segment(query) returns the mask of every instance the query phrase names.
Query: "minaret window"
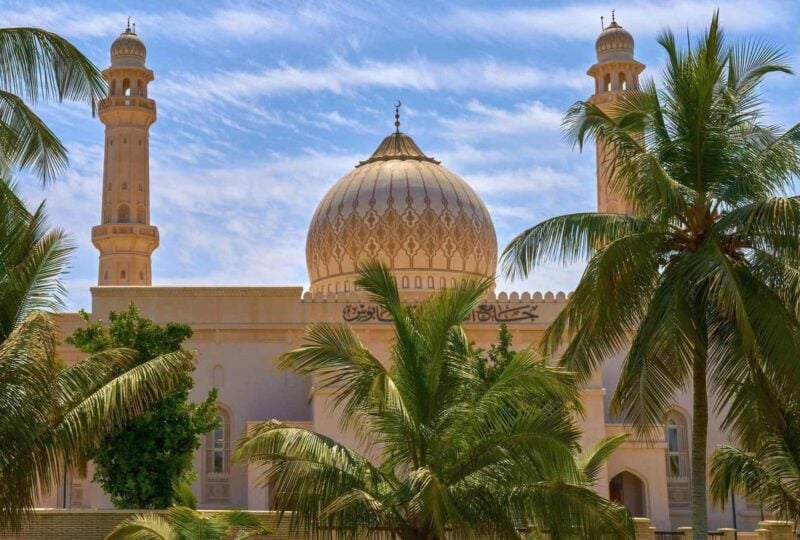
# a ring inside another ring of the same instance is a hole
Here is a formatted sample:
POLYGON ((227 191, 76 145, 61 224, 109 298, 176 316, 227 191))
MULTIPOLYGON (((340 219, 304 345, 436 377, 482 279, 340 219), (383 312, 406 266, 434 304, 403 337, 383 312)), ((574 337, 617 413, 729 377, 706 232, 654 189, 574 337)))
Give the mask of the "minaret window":
POLYGON ((137 223, 144 224, 146 221, 146 212, 144 206, 140 205, 137 208, 137 223))
POLYGON ((126 78, 126 79, 123 80, 122 87, 123 93, 126 97, 131 95, 130 80, 126 78))
POLYGON ((126 223, 130 221, 130 209, 128 205, 123 203, 118 208, 117 214, 118 222, 122 223, 126 223))
POLYGON ((603 91, 607 92, 611 91, 611 75, 607 73, 604 77, 603 91))
POLYGON ((128 187, 127 182, 123 182, 122 185, 122 190, 127 190, 128 187))
POLYGON ((619 89, 624 91, 628 89, 627 86, 626 76, 624 72, 620 72, 619 75, 619 89))

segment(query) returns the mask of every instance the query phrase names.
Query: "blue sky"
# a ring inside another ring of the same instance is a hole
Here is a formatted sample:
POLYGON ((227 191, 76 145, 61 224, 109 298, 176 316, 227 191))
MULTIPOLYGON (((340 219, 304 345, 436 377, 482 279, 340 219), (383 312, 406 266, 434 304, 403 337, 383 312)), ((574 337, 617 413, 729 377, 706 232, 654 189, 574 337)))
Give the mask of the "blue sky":
MULTIPOLYGON (((402 100, 402 127, 428 153, 467 180, 478 191, 491 211, 501 247, 520 230, 552 215, 595 208, 594 152, 577 153, 561 138, 560 121, 566 106, 591 94, 592 82, 584 73, 594 60, 594 41, 600 29, 600 17, 616 7, 617 20, 635 36, 637 58, 649 66, 644 75, 657 76, 663 57, 654 39, 665 25, 681 33, 703 29, 717 5, 730 38, 762 37, 785 48, 794 66, 800 69, 800 2, 782 1, 733 1, 496 2, 459 1, 209 2, 195 0, 167 2, 0 2, 0 19, 7 25, 36 25, 67 36, 100 67, 108 66, 108 49, 130 14, 148 48, 148 65, 156 74, 149 93, 158 103, 159 120, 151 129, 151 216, 162 237, 153 260, 154 285, 307 285, 304 250, 306 230, 316 204, 327 188, 369 154, 393 127, 393 101, 402 100)), ((52 222, 69 230, 79 247, 67 280, 70 308, 89 307, 89 287, 96 282, 97 254, 90 241, 90 228, 99 222, 103 128, 83 104, 46 105, 37 109, 70 149, 71 168, 64 178, 44 190, 25 180, 25 194, 32 203, 46 197, 52 222)), ((769 114, 778 123, 800 122, 800 78, 775 76, 765 88, 769 114)), ((543 269, 526 282, 499 283, 503 290, 570 290, 578 280, 580 267, 543 269)))

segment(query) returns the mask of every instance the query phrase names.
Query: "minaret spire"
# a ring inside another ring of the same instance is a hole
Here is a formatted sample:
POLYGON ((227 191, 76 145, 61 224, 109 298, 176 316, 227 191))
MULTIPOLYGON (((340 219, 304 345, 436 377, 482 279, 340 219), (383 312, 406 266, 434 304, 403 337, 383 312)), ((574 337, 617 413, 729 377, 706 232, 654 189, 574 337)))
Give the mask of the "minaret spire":
POLYGON ((111 66, 102 72, 108 84, 108 96, 101 104, 99 117, 105 126, 105 150, 103 174, 101 224, 92 229, 92 240, 99 253, 98 284, 102 286, 147 286, 152 284, 151 265, 151 254, 159 245, 158 229, 150 224, 149 169, 149 129, 156 119, 156 103, 146 95, 148 83, 154 79, 153 72, 145 66, 146 47, 132 29, 129 17, 126 29, 113 43, 111 49, 111 66))
POLYGON ((402 105, 401 101, 399 99, 395 105, 395 122, 394 124, 396 128, 396 133, 400 133, 399 129, 400 125, 400 117, 399 110, 402 105))

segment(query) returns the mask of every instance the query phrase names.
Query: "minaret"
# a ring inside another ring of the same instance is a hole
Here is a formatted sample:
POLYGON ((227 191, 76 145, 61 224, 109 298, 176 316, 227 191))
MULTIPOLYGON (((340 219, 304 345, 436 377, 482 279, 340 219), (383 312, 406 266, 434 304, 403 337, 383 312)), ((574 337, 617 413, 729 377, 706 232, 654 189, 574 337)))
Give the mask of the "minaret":
POLYGON ((146 51, 145 45, 132 29, 129 20, 127 29, 113 43, 110 50, 111 66, 102 72, 109 85, 108 97, 101 102, 99 116, 105 127, 105 148, 103 178, 101 224, 92 228, 92 242, 100 252, 98 282, 102 286, 120 286, 124 285, 151 286, 151 254, 159 245, 158 229, 150 224, 149 169, 149 128, 156 120, 156 103, 147 97, 147 85, 155 76, 145 65, 146 51))
MULTIPOLYGON (((639 75, 646 67, 634 59, 634 40, 630 33, 621 27, 616 21, 612 10, 612 22, 601 33, 596 42, 597 63, 588 70, 587 74, 595 79, 595 93, 589 98, 589 102, 598 106, 606 112, 613 106, 614 101, 620 98, 625 91, 639 88, 639 75)), ((609 189, 610 179, 610 172, 606 161, 610 151, 604 144, 598 142, 596 150, 597 158, 597 178, 598 212, 609 213, 634 213, 622 197, 609 189)))

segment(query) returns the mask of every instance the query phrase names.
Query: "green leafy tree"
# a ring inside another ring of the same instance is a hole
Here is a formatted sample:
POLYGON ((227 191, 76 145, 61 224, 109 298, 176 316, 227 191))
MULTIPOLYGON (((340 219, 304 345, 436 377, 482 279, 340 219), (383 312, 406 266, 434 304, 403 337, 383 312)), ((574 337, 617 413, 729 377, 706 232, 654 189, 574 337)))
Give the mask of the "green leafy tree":
POLYGON ((129 350, 106 350, 66 368, 56 357, 56 327, 51 317, 41 310, 60 309, 63 287, 60 279, 73 246, 62 231, 49 229, 43 204, 30 213, 10 185, 0 180, 0 412, 0 531, 19 528, 40 495, 48 492, 62 477, 66 466, 82 467, 104 435, 139 414, 178 385, 181 377, 193 364, 193 357, 187 350, 165 354, 143 363, 129 350))
POLYGON ((271 532, 256 515, 245 511, 237 510, 215 513, 202 513, 197 511, 197 500, 192 493, 188 483, 182 482, 175 491, 173 498, 176 504, 170 507, 166 514, 140 514, 127 519, 117 525, 111 533, 106 536, 106 540, 240 540, 267 535, 271 532))
POLYGON ((480 376, 490 383, 495 382, 499 375, 512 360, 515 354, 513 350, 513 337, 506 324, 501 323, 498 334, 498 342, 489 346, 488 350, 479 349, 475 351, 476 359, 480 376))
MULTIPOLYGON (((197 404, 189 402, 188 396, 193 384, 191 370, 186 370, 173 391, 134 420, 107 435, 92 458, 96 464, 94 479, 110 495, 115 506, 125 508, 165 508, 172 503, 173 485, 191 476, 193 455, 200 445, 200 435, 216 428, 216 390, 209 392, 207 399, 197 404)), ((166 354, 182 350, 182 343, 191 336, 193 330, 188 325, 173 323, 159 325, 141 316, 132 303, 125 312, 111 312, 107 329, 101 322, 90 322, 86 313, 81 312, 88 326, 76 330, 66 341, 86 353, 99 353, 110 349, 123 348, 135 350, 138 363, 166 354)))
POLYGON ((314 378, 316 389, 331 393, 343 429, 353 429, 367 447, 380 450, 379 464, 325 436, 273 420, 256 427, 241 441, 234 458, 263 466, 279 512, 291 510, 290 527, 310 537, 423 539, 472 538, 519 539, 522 526, 547 531, 552 539, 577 538, 631 538, 631 521, 624 509, 596 494, 587 484, 589 473, 575 459, 581 437, 573 413, 580 408, 577 383, 569 372, 547 366, 530 350, 517 352, 490 385, 482 376, 461 323, 480 304, 492 282, 487 279, 439 291, 413 307, 403 303, 391 270, 377 262, 362 266, 357 285, 392 316, 395 335, 388 368, 363 346, 349 325, 314 324, 306 331, 307 344, 280 357, 280 366, 314 378), (549 408, 539 407, 542 401, 565 405, 549 408))
POLYGON ((790 72, 784 52, 760 41, 728 45, 715 12, 710 26, 694 44, 680 49, 672 32, 664 31, 658 39, 667 56, 660 89, 651 80, 617 100, 608 113, 590 102, 576 102, 565 117, 569 137, 581 146, 593 138, 611 149, 606 162, 612 173, 610 188, 631 203, 636 215, 585 213, 553 217, 523 232, 504 251, 503 266, 508 276, 527 275, 542 263, 589 261, 579 284, 543 338, 544 351, 555 352, 567 340, 561 364, 585 380, 609 357, 629 346, 612 401, 612 413, 623 415, 641 434, 660 422, 678 392, 690 389, 692 397, 691 474, 692 525, 695 540, 707 538, 707 431, 710 402, 724 418, 727 429, 750 421, 744 408, 729 408, 744 381, 764 377, 778 394, 800 398, 800 273, 800 198, 784 196, 800 171, 800 124, 787 130, 765 123, 760 87, 765 75, 790 72))

